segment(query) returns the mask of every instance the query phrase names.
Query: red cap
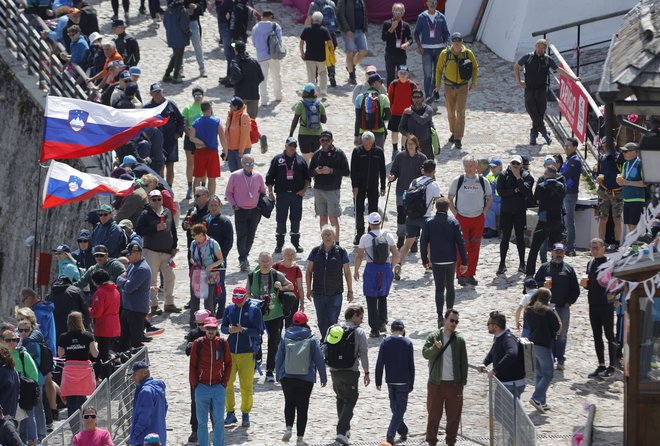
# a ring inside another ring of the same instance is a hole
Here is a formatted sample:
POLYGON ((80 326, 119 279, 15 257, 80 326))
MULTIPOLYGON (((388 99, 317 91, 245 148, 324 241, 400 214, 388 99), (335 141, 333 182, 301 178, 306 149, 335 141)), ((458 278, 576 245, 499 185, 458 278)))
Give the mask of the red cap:
POLYGON ((296 325, 303 325, 307 324, 308 320, 309 320, 307 315, 303 312, 301 311, 297 311, 293 316, 293 324, 296 325))
POLYGON ((213 317, 207 317, 204 321, 204 327, 213 327, 217 328, 219 324, 217 318, 213 317))
POLYGON ((242 287, 235 287, 232 292, 232 301, 234 304, 238 304, 242 303, 246 299, 248 292, 246 288, 242 287))

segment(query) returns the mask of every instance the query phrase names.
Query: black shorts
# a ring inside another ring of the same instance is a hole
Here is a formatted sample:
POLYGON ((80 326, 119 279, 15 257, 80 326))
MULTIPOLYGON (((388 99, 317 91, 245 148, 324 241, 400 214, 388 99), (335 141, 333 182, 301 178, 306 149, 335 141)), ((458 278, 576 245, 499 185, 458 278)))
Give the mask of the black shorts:
POLYGON ((402 118, 401 116, 391 116, 391 117, 386 128, 392 132, 398 132, 399 125, 402 118))
POLYGON ((644 207, 644 202, 624 202, 623 207, 623 223, 629 225, 636 225, 639 223, 644 207))
POLYGON ((320 148, 320 144, 319 140, 321 135, 304 135, 298 134, 298 142, 300 149, 301 153, 313 153, 320 148))
POLYGON ((163 145, 163 149, 165 157, 165 163, 171 163, 178 162, 179 158, 178 147, 178 139, 171 137, 165 140, 163 145))
POLYGON ((408 217, 405 224, 406 228, 406 238, 420 237, 421 232, 423 224, 424 226, 425 218, 410 218, 408 217))
POLYGON ((195 152, 195 144, 191 142, 187 135, 185 136, 184 137, 184 142, 183 147, 185 151, 189 151, 193 153, 195 152))

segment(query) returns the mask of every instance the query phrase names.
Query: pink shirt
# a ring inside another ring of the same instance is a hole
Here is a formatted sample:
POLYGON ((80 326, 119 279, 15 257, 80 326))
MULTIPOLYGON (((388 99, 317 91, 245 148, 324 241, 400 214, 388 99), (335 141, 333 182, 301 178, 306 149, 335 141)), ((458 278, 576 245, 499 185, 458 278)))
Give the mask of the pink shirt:
POLYGON ((256 208, 261 193, 266 193, 266 189, 263 177, 259 172, 253 170, 251 176, 246 176, 243 168, 232 173, 229 178, 226 188, 226 197, 232 207, 238 206, 242 209, 252 209, 256 208))
POLYGON ((73 446, 115 446, 110 435, 108 431, 104 429, 97 428, 92 431, 82 431, 76 434, 73 439, 73 446))

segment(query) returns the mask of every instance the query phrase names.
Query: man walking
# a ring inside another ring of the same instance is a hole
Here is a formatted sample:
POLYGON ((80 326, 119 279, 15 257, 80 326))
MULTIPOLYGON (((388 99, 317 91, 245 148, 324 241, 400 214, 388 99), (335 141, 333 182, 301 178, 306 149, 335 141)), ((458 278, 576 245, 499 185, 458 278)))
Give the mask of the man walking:
POLYGON ((353 245, 357 245, 364 232, 364 207, 365 199, 368 200, 368 213, 378 212, 378 198, 385 195, 386 181, 385 158, 382 146, 378 146, 374 134, 367 130, 361 137, 362 143, 352 152, 350 169, 352 188, 355 206, 356 231, 353 245))
POLYGON ((263 176, 258 172, 254 170, 254 159, 251 155, 247 154, 241 158, 242 169, 232 173, 228 181, 225 194, 229 203, 234 210, 234 225, 236 229, 236 242, 239 255, 240 271, 247 271, 249 267, 249 261, 248 257, 253 244, 257 228, 261 218, 261 213, 257 206, 261 194, 266 194, 266 189, 263 176))
POLYGON ((326 27, 322 26, 323 18, 323 14, 318 11, 312 14, 310 26, 305 27, 300 36, 299 48, 301 59, 305 62, 307 73, 307 79, 308 83, 315 84, 319 90, 318 92, 323 100, 327 95, 327 87, 328 79, 326 63, 326 45, 332 46, 332 38, 326 27))
POLYGON ((212 106, 209 101, 203 101, 200 105, 203 115, 195 120, 192 124, 189 130, 189 136, 190 140, 195 146, 195 154, 193 164, 194 188, 198 187, 204 179, 207 179, 208 188, 210 195, 215 195, 216 187, 216 179, 221 176, 218 141, 219 137, 223 152, 228 149, 225 132, 220 119, 214 116, 212 106))
POLYGON ((468 91, 476 90, 478 74, 478 65, 472 50, 465 47, 461 33, 456 32, 451 35, 451 46, 446 48, 441 54, 438 60, 435 73, 435 92, 439 92, 444 79, 445 96, 449 126, 451 134, 449 142, 454 144, 455 148, 460 150, 462 146, 462 140, 465 128, 465 115, 468 91))
POLYGON ((424 103, 424 93, 418 89, 412 90, 412 106, 404 109, 398 129, 399 133, 406 138, 411 135, 417 137, 421 151, 429 160, 433 160, 435 157, 432 146, 432 136, 431 129, 434 125, 432 120, 433 110, 430 106, 424 103))
POLYGON ((344 42, 346 55, 346 68, 349 73, 349 83, 356 85, 355 68, 359 63, 368 53, 367 39, 366 37, 368 29, 368 18, 365 0, 338 0, 336 14, 337 18, 344 42))
POLYGON ((270 167, 266 176, 269 198, 276 203, 276 244, 275 253, 281 253, 286 233, 287 218, 290 218, 290 236, 291 242, 296 248, 297 253, 303 251, 300 242, 300 222, 302 218, 302 201, 311 181, 309 175, 307 161, 296 151, 298 143, 295 138, 290 137, 286 140, 284 153, 276 155, 271 161, 270 167), (274 191, 277 195, 277 199, 275 199, 274 191))
POLYGON ((236 41, 231 44, 235 51, 235 55, 231 62, 229 77, 231 84, 234 88, 234 96, 242 98, 245 104, 247 112, 251 119, 257 119, 260 95, 260 85, 264 80, 264 75, 258 61, 247 53, 245 41, 236 41))
POLYGON ((433 333, 427 338, 422 352, 425 359, 429 360, 429 380, 427 386, 427 407, 428 415, 425 439, 429 446, 437 446, 438 442, 437 436, 440 421, 442 417, 443 409, 446 415, 446 445, 452 446, 456 444, 458 428, 460 423, 463 403, 463 389, 467 382, 468 361, 465 340, 456 330, 459 320, 459 312, 453 309, 448 309, 445 314, 443 327, 433 333))
POLYGON ((327 121, 327 117, 325 107, 320 100, 317 99, 316 86, 312 83, 306 83, 303 88, 301 100, 295 105, 294 114, 289 132, 289 137, 293 137, 294 132, 299 122, 300 126, 298 133, 298 139, 302 155, 308 164, 311 160, 313 155, 320 146, 320 135, 323 131, 323 126, 327 121))
POLYGON ((241 158, 243 155, 251 152, 251 119, 246 110, 247 110, 245 103, 240 97, 234 96, 229 101, 230 107, 226 123, 226 133, 225 137, 228 145, 227 149, 223 151, 230 172, 235 172, 241 168, 241 158))
POLYGON ((166 386, 164 381, 154 379, 150 374, 149 365, 143 361, 138 361, 133 364, 131 369, 133 381, 136 385, 135 393, 133 401, 133 410, 130 434, 128 442, 130 446, 138 446, 143 444, 143 441, 148 434, 155 433, 159 436, 161 444, 165 446, 167 433, 166 424, 166 417, 168 408, 168 404, 166 398, 166 386))
POLYGON ((437 80, 434 80, 439 57, 450 37, 450 35, 445 17, 443 13, 437 11, 437 0, 426 0, 427 10, 419 14, 413 34, 416 43, 418 53, 422 56, 422 60, 424 77, 424 95, 430 98, 433 91, 433 86, 437 84, 437 80))
POLYGON ((560 172, 564 177, 566 181, 566 193, 563 201, 563 205, 565 213, 564 218, 564 225, 567 231, 567 256, 576 256, 575 247, 575 208, 577 203, 579 188, 580 178, 582 171, 582 162, 580 157, 577 152, 579 141, 575 138, 569 138, 564 146, 564 150, 567 157, 562 166, 560 172))
POLYGON ((117 287, 121 291, 122 303, 121 316, 120 314, 121 333, 118 343, 122 352, 130 348, 141 347, 143 336, 145 318, 149 314, 150 292, 152 277, 152 271, 147 262, 142 255, 142 247, 136 243, 130 243, 127 248, 126 256, 131 264, 125 272, 117 278, 117 287))
POLYGON ((367 131, 371 131, 375 136, 376 146, 383 148, 387 134, 385 122, 390 119, 391 115, 389 98, 386 93, 381 93, 383 78, 377 73, 368 77, 369 88, 365 93, 358 95, 355 104, 355 109, 356 117, 355 121, 354 144, 356 147, 359 143, 359 136, 367 131))
POLYGON ((454 283, 454 270, 459 274, 465 274, 468 269, 468 255, 459 222, 448 214, 450 203, 449 198, 441 197, 436 200, 435 206, 437 211, 435 215, 425 221, 422 231, 420 253, 424 267, 432 270, 435 284, 435 297, 438 327, 442 326, 444 320, 443 311, 445 300, 445 288, 446 292, 447 309, 453 308, 455 296, 454 283), (457 268, 457 252, 460 257, 462 264, 457 268))
POLYGON ((462 160, 465 173, 454 178, 448 190, 448 197, 450 209, 460 224, 461 229, 464 238, 469 262, 467 270, 463 275, 460 271, 461 261, 457 262, 456 274, 459 285, 478 285, 475 276, 479 258, 480 248, 485 222, 485 217, 489 210, 492 203, 492 193, 490 183, 481 175, 477 173, 477 162, 472 155, 465 155, 462 160))
POLYGON ((405 7, 403 3, 394 3, 392 6, 392 18, 384 22, 382 28, 382 39, 386 45, 384 57, 386 68, 387 87, 396 79, 396 66, 407 66, 407 50, 410 46, 412 42, 412 35, 410 26, 403 18, 405 11, 405 7))
POLYGON ((274 98, 276 102, 282 101, 282 85, 280 71, 280 60, 275 58, 270 52, 270 36, 274 34, 281 44, 282 40, 282 29, 280 25, 276 23, 274 13, 270 10, 263 10, 261 21, 254 26, 252 30, 252 42, 256 50, 257 59, 261 67, 264 79, 259 86, 259 93, 262 105, 267 105, 269 101, 268 92, 268 81, 270 76, 272 78, 274 98))

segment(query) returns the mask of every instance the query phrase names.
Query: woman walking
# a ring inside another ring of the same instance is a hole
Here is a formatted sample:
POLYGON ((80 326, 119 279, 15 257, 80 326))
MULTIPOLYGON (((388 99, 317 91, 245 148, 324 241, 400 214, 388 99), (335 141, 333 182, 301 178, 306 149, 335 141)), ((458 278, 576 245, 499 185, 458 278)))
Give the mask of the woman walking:
MULTIPOLYGON (((293 285, 293 293, 295 296, 295 300, 289 314, 285 316, 285 328, 291 327, 294 314, 299 310, 304 312, 304 297, 303 276, 301 268, 295 263, 296 249, 293 244, 287 243, 282 248, 282 252, 283 260, 273 263, 273 269, 282 272, 285 276, 293 285)), ((310 295, 307 299, 311 299, 310 295)))

